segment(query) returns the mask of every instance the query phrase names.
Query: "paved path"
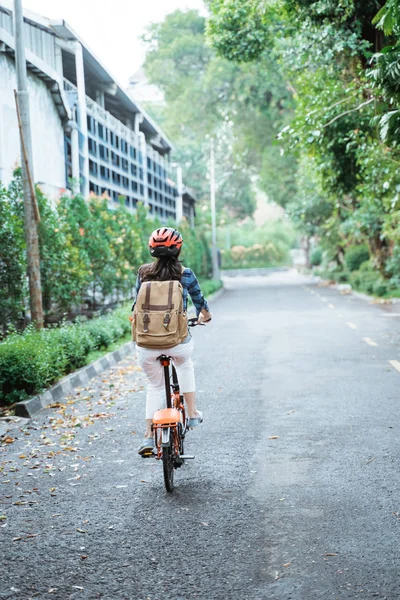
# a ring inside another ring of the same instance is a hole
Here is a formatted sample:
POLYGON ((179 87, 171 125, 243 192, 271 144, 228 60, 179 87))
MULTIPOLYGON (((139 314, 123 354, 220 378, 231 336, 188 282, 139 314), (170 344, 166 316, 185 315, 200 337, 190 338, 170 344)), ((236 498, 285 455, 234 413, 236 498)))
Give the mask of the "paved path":
POLYGON ((1 546, 0 599, 39 599, 174 600, 197 598, 212 600, 334 600, 400 598, 399 570, 400 498, 399 470, 400 442, 400 373, 390 361, 400 361, 399 333, 400 320, 395 307, 378 307, 315 285, 290 272, 261 278, 229 279, 227 292, 213 307, 215 318, 210 328, 195 330, 199 397, 206 423, 188 437, 187 450, 196 454, 196 460, 176 473, 177 488, 172 496, 164 493, 161 465, 137 457, 136 450, 141 438, 144 407, 143 376, 130 358, 63 403, 47 410, 0 448, 0 528, 1 546))

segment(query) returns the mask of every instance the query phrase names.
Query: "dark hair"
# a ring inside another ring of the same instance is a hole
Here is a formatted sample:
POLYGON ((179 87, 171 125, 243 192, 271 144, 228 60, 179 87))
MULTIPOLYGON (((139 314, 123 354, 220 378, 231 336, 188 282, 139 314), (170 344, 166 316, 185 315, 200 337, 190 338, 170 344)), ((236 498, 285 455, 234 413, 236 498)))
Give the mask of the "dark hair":
POLYGON ((166 257, 158 257, 155 262, 148 264, 142 265, 139 270, 139 275, 142 282, 147 281, 167 281, 174 280, 181 281, 182 267, 180 262, 177 257, 170 256, 166 257))

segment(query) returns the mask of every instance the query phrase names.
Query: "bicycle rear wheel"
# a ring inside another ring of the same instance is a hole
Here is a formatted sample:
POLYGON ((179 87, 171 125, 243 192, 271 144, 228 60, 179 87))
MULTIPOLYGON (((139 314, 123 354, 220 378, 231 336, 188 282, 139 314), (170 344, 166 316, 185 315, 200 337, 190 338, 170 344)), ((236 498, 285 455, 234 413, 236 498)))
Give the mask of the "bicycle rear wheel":
POLYGON ((174 486, 174 452, 173 431, 171 428, 170 433, 170 442, 168 446, 163 447, 163 455, 162 453, 163 467, 164 481, 167 492, 172 493, 174 486))

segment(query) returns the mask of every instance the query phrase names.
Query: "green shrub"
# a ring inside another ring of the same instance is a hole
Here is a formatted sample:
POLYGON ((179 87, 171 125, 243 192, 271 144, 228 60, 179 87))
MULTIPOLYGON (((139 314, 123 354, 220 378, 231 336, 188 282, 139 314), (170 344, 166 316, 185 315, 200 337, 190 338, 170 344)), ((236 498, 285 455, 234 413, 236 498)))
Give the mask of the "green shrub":
POLYGON ((223 286, 222 281, 212 280, 207 280, 205 281, 200 281, 200 286, 204 296, 207 298, 209 296, 213 294, 217 291, 223 286))
POLYGON ((79 324, 64 326, 58 329, 48 330, 43 333, 52 338, 52 340, 64 354, 67 361, 67 366, 69 371, 79 368, 85 365, 85 360, 90 351, 95 349, 94 341, 90 334, 90 332, 79 324))
POLYGON ((29 328, 22 334, 15 333, 8 336, 4 342, 0 344, 0 401, 11 403, 24 399, 42 390, 64 374, 67 367, 67 356, 59 345, 55 336, 48 331, 39 333, 29 328))
POLYGON ((46 329, 38 332, 31 327, 27 328, 22 334, 11 333, 0 346, 0 402, 12 403, 41 392, 64 375, 85 365, 88 354, 93 350, 104 348, 123 337, 130 331, 129 312, 129 307, 125 306, 106 316, 101 317, 89 322, 70 325, 65 324, 58 328, 46 329))
POLYGON ((317 247, 313 250, 311 254, 310 259, 311 266, 320 266, 322 262, 322 249, 317 247))
POLYGON ((390 286, 389 282, 388 282, 381 277, 375 282, 375 283, 373 287, 373 294, 379 297, 382 297, 389 293, 390 286))
POLYGON ((370 256, 368 247, 363 244, 357 246, 349 247, 346 251, 345 256, 345 260, 347 267, 350 272, 358 270, 363 263, 369 260, 370 256))

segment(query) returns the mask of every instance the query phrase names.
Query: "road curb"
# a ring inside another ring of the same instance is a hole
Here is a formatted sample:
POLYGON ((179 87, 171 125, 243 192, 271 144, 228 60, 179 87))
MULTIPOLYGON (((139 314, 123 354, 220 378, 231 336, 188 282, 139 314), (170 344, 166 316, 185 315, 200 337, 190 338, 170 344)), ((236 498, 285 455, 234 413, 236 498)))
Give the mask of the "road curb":
POLYGON ((377 297, 371 296, 367 294, 353 290, 350 284, 345 284, 329 283, 329 280, 324 279, 318 276, 310 275, 311 282, 316 284, 321 283, 326 283, 331 288, 341 292, 347 291, 350 294, 359 299, 372 304, 400 304, 400 298, 388 298, 388 299, 377 297))

